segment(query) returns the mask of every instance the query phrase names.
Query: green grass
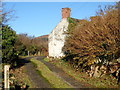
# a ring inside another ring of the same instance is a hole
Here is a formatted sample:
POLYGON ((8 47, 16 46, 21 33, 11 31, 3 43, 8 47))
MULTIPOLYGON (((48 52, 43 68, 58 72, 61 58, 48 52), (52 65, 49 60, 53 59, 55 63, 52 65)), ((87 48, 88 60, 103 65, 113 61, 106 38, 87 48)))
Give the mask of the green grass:
POLYGON ((25 74, 26 70, 25 69, 23 70, 24 76, 23 78, 22 76, 22 80, 28 85, 29 85, 29 88, 33 88, 34 86, 32 82, 27 74, 25 74))
MULTIPOLYGON (((44 78, 45 81, 49 83, 52 88, 52 84, 44 77, 42 75, 40 70, 36 69, 36 71, 40 76, 40 77, 44 78)), ((31 63, 33 64, 35 68, 37 68, 37 64, 33 62, 31 63)), ((53 88, 54 88, 54 87, 53 86, 53 88)))
POLYGON ((19 56, 19 58, 24 58, 29 57, 31 56, 19 56))
POLYGON ((51 71, 50 70, 46 65, 39 61, 34 59, 29 60, 33 63, 34 63, 34 64, 36 68, 44 78, 46 78, 47 81, 55 88, 73 88, 70 86, 66 83, 60 78, 58 77, 51 71))
MULTIPOLYGON (((44 62, 45 61, 49 62, 50 60, 48 58, 44 58, 44 62)), ((51 59, 51 61, 52 61, 52 60, 51 59)))
POLYGON ((117 86, 116 81, 117 83, 116 79, 115 79, 111 76, 106 75, 100 78, 90 77, 92 78, 88 77, 88 75, 86 73, 80 72, 79 71, 75 72, 76 71, 72 68, 74 67, 71 67, 69 63, 62 60, 50 60, 46 58, 44 60, 48 62, 52 63, 58 67, 64 70, 64 72, 65 72, 77 80, 78 80, 84 84, 88 85, 88 87, 97 88, 118 88, 118 84, 117 86))

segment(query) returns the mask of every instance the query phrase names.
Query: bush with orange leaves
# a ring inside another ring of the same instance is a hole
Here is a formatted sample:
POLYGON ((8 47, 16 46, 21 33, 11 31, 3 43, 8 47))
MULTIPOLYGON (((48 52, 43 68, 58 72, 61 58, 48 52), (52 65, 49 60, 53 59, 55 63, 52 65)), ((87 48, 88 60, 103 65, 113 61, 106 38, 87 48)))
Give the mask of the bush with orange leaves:
POLYGON ((92 17, 90 17, 90 20, 77 20, 72 18, 68 18, 69 24, 68 31, 65 33, 69 34, 67 35, 65 44, 63 48, 64 53, 65 51, 66 57, 64 57, 65 60, 70 61, 71 64, 72 62, 72 65, 78 68, 82 68, 82 70, 87 70, 91 67, 88 66, 95 65, 109 65, 109 62, 117 62, 116 59, 118 59, 120 56, 120 29, 118 23, 118 15, 119 17, 118 8, 118 3, 115 4, 117 5, 112 6, 108 6, 103 9, 101 9, 98 11, 96 16, 92 17))

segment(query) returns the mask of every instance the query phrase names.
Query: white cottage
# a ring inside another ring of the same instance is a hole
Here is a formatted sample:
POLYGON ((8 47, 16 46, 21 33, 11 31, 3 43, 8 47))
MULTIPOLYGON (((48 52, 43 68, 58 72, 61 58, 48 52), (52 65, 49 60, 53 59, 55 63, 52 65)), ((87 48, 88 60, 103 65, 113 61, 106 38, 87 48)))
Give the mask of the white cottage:
POLYGON ((49 41, 48 45, 49 51, 49 57, 59 58, 64 56, 64 52, 62 50, 63 46, 64 46, 66 34, 63 32, 67 31, 69 23, 68 22, 67 18, 70 17, 70 10, 71 12, 70 8, 62 8, 62 20, 60 22, 53 30, 49 35, 48 39, 49 41))

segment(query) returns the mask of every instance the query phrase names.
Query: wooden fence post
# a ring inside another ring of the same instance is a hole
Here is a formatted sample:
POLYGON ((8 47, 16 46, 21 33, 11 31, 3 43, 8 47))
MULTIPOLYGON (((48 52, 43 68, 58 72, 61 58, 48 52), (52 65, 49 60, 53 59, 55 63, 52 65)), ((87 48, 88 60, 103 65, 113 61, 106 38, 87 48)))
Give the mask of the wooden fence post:
POLYGON ((4 87, 5 89, 9 89, 10 88, 9 85, 9 71, 10 65, 5 65, 4 68, 4 87))

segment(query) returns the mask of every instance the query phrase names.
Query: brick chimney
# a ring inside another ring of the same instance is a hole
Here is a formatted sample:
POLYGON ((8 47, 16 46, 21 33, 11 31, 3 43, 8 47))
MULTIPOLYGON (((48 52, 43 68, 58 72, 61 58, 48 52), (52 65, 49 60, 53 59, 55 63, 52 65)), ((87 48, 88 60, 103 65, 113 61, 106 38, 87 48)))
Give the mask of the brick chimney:
POLYGON ((70 8, 62 8, 62 19, 65 18, 71 17, 70 16, 70 10, 71 12, 70 8))

